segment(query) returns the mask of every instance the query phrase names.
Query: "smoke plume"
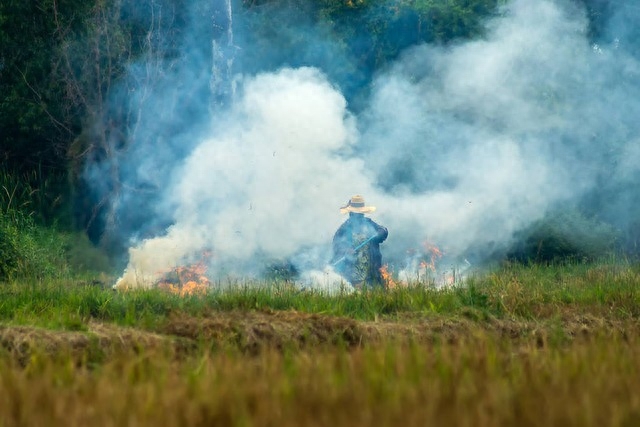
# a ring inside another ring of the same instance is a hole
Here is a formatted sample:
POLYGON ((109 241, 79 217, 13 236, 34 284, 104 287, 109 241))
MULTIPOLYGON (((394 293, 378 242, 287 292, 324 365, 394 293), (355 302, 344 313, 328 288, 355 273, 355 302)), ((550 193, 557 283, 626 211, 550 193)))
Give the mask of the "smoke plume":
MULTIPOLYGON (((155 212, 170 224, 162 233, 132 242, 127 269, 118 283, 133 286, 152 283, 162 271, 198 257, 204 251, 212 252, 209 274, 215 278, 259 276, 267 264, 286 261, 311 278, 329 262, 331 237, 343 219, 337 209, 356 193, 378 208, 372 218, 389 229, 389 238, 382 246, 384 260, 407 278, 428 241, 443 249, 451 263, 475 263, 484 262, 478 248, 494 251, 508 247, 516 233, 558 206, 602 200, 603 190, 618 195, 605 204, 591 203, 590 210, 622 228, 629 226, 638 207, 638 191, 633 185, 640 175, 638 162, 640 126, 639 58, 634 55, 633 24, 622 7, 613 15, 598 45, 589 39, 586 11, 571 2, 513 0, 488 25, 484 38, 443 46, 424 44, 407 49, 393 65, 375 77, 366 109, 355 113, 327 71, 317 67, 279 67, 250 75, 234 70, 233 102, 211 110, 185 144, 169 141, 162 151, 150 143, 138 146, 131 164, 138 164, 146 176, 159 167, 167 181, 155 212)), ((139 181, 140 168, 130 175, 139 181)))

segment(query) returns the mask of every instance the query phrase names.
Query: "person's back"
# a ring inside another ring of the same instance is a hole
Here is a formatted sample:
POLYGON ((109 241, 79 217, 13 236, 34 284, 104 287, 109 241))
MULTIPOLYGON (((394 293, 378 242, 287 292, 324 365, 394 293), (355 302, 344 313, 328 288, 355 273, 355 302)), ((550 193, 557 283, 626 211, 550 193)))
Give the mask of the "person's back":
POLYGON ((359 287, 364 285, 371 286, 383 286, 383 281, 381 275, 382 260, 380 245, 388 236, 388 230, 364 215, 375 210, 373 206, 366 207, 362 196, 353 196, 346 205, 339 210, 343 213, 349 213, 349 217, 339 228, 336 232, 333 239, 333 268, 354 286, 359 287))

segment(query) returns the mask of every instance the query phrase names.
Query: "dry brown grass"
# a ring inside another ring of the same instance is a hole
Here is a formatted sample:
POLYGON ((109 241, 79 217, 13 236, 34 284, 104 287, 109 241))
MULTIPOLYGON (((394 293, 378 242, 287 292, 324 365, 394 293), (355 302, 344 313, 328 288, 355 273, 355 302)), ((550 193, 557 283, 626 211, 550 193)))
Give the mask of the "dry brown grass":
POLYGON ((450 344, 383 343, 348 349, 323 346, 292 352, 269 348, 253 354, 234 351, 206 352, 179 361, 158 350, 148 349, 139 353, 115 353, 96 368, 74 362, 69 359, 33 355, 24 367, 5 359, 0 364, 0 426, 94 426, 151 425, 194 426, 206 425, 307 426, 412 426, 435 425, 488 426, 631 426, 640 420, 640 341, 615 333, 605 338, 580 339, 563 346, 541 347, 534 341, 514 344, 506 340, 498 340, 491 333, 477 331, 450 344))
POLYGON ((546 321, 487 318, 479 321, 473 312, 461 317, 430 316, 413 318, 409 316, 395 321, 359 321, 348 318, 289 311, 234 311, 230 312, 214 312, 196 317, 180 313, 174 314, 156 332, 98 322, 88 323, 86 332, 52 330, 27 326, 0 326, 0 348, 7 356, 21 364, 26 363, 33 352, 51 355, 63 354, 80 358, 93 355, 106 356, 127 351, 138 352, 161 349, 182 356, 189 356, 205 350, 236 350, 241 353, 256 354, 269 349, 281 351, 320 347, 354 348, 388 343, 401 344, 457 344, 477 335, 486 335, 498 340, 507 340, 513 345, 525 345, 533 343, 539 347, 609 336, 626 337, 640 335, 640 320, 629 320, 610 319, 566 311, 563 315, 551 321, 546 321))
POLYGON ((218 425, 241 426, 422 426, 426 425, 493 426, 632 426, 640 424, 640 326, 637 321, 621 321, 570 313, 552 322, 487 319, 478 321, 471 312, 465 318, 426 317, 397 321, 361 322, 351 319, 295 312, 235 312, 196 317, 175 314, 157 331, 152 332, 91 322, 87 332, 56 331, 20 326, 0 328, 0 426, 191 426, 218 425))

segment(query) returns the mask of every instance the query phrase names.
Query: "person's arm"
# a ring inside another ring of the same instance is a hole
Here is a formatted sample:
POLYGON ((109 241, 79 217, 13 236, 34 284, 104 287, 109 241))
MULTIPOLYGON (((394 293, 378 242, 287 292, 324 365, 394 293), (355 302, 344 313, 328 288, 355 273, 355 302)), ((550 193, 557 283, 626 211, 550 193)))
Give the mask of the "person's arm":
POLYGON ((378 224, 374 221, 370 220, 375 229, 377 234, 375 239, 374 240, 375 242, 380 243, 384 242, 388 236, 388 232, 387 228, 382 226, 378 224))

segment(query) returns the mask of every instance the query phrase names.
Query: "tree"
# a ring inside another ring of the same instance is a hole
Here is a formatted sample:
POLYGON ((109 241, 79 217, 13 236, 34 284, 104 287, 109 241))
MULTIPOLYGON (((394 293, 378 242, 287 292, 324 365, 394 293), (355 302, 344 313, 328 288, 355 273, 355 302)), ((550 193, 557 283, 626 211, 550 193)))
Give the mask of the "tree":
POLYGON ((62 104, 60 100, 62 89, 51 76, 52 66, 52 53, 55 49, 55 35, 56 27, 50 18, 51 2, 44 0, 28 2, 8 0, 0 3, 0 133, 2 137, 0 154, 5 164, 22 171, 40 168, 47 173, 51 170, 64 170, 65 166, 63 162, 65 151, 65 141, 80 128, 61 121, 62 104))

